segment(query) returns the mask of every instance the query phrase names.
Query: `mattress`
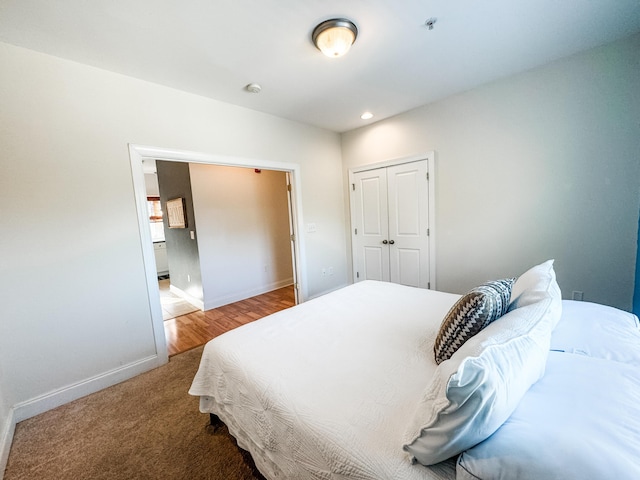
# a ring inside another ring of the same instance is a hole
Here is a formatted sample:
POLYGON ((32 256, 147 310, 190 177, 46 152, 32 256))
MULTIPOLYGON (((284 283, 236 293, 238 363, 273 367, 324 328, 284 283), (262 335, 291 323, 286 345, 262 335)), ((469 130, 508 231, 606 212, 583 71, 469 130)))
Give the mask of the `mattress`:
POLYGON ((200 397, 200 411, 218 415, 242 447, 250 452, 259 470, 268 478, 302 478, 331 479, 335 478, 424 480, 455 478, 455 463, 452 459, 429 467, 412 463, 402 448, 405 430, 437 365, 433 357, 433 343, 442 320, 459 295, 407 287, 385 282, 363 281, 231 331, 208 342, 189 393, 200 397))
POLYGON ((636 315, 611 307, 594 303, 563 300, 562 305, 562 318, 553 332, 544 377, 531 387, 506 422, 489 438, 462 453, 458 458, 457 479, 476 480, 510 479, 529 480, 560 478, 564 480, 611 479, 640 479, 640 351, 640 323, 636 315))

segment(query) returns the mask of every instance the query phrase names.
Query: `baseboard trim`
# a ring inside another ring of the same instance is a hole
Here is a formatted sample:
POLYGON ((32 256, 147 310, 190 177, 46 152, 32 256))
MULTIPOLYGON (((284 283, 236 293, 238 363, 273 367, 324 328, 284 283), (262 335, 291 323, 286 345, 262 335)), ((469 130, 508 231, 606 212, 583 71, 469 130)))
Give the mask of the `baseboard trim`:
POLYGON ((317 298, 332 292, 343 288, 347 286, 349 284, 344 284, 342 285, 337 287, 322 291, 310 296, 310 297, 305 300, 307 301, 316 298, 317 298))
POLYGON ((8 460, 16 425, 15 417, 13 408, 10 408, 8 417, 0 430, 0 480, 3 479, 8 460))
POLYGON ((205 300, 204 305, 204 310, 208 310, 216 308, 249 298, 276 290, 293 284, 293 278, 289 278, 284 280, 283 280, 259 287, 253 289, 247 290, 222 297, 214 298, 209 300, 205 300))
POLYGON ((151 370, 165 363, 158 355, 153 355, 73 384, 17 404, 13 407, 14 419, 14 424, 32 417, 67 403, 127 380, 147 371, 151 370))
POLYGON ((199 309, 203 311, 205 310, 205 305, 203 301, 192 296, 172 284, 169 285, 170 292, 180 297, 199 309))

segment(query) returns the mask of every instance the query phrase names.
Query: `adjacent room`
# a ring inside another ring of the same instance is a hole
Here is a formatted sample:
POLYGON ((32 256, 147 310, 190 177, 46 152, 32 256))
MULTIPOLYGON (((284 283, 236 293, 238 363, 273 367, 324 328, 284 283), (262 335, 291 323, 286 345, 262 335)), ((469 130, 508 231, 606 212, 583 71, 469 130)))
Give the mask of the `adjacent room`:
MULTIPOLYGON (((294 296, 294 260, 292 244, 292 209, 290 203, 289 178, 287 172, 208 164, 173 162, 152 159, 143 162, 146 195, 163 321, 169 356, 201 345, 211 338, 221 320, 217 308, 275 291, 284 299, 294 296), (169 207, 177 204, 179 218, 171 218, 169 207)), ((150 281, 149 288, 155 290, 156 285, 150 281)))
MULTIPOLYGON (((502 334, 488 336, 517 317, 532 328, 520 336, 541 347, 516 371, 509 413, 482 431, 510 443, 509 419, 521 419, 529 393, 570 378, 573 390, 552 398, 570 398, 573 391, 601 397, 578 379, 594 374, 610 391, 625 390, 634 398, 640 290, 640 3, 636 0, 396 2, 389 0, 304 2, 288 0, 86 2, 82 1, 0 0, 0 202, 2 319, 0 323, 0 470, 6 478, 316 478, 350 468, 354 478, 384 478, 393 470, 408 478, 481 478, 484 438, 468 436, 444 459, 414 442, 429 426, 399 413, 417 410, 428 382, 418 388, 406 378, 430 378, 467 361, 502 334), (433 356, 437 334, 455 305, 480 285, 501 292, 499 315, 445 359, 433 356), (177 354, 171 346, 180 320, 209 332, 177 354), (246 395, 262 402, 245 404, 259 419, 257 431, 243 422, 242 414, 221 400, 246 395), (172 294, 192 305, 192 309, 163 314, 160 278, 172 294), (324 423, 299 425, 288 420, 333 413, 324 423), (224 369, 230 376, 216 377, 199 372, 200 363, 213 372, 224 369), (571 330, 568 323, 579 317, 592 326, 571 330), (300 445, 295 460, 281 446, 300 445), (308 436, 282 438, 294 429, 308 436), (157 187, 149 188, 149 175, 156 175, 157 187)), ((607 432, 602 449, 620 476, 640 470, 633 458, 640 441, 630 420, 627 449, 610 448, 619 437, 607 428, 634 416, 634 406, 622 398, 603 396, 600 406, 613 417, 583 432, 607 432)), ((553 459, 545 450, 547 466, 582 461, 582 457, 553 459)), ((512 466, 490 464, 488 479, 512 466)))

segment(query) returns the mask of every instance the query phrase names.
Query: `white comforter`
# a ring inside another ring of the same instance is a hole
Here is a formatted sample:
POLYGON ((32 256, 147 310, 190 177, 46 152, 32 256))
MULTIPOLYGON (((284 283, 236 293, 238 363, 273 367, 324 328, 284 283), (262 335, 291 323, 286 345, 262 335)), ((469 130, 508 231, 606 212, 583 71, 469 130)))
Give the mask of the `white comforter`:
POLYGON ((352 478, 361 479, 450 479, 455 477, 455 464, 447 461, 431 467, 411 463, 402 448, 403 434, 436 366, 433 356, 433 343, 442 319, 459 295, 405 287, 383 282, 365 281, 334 292, 229 332, 209 342, 205 348, 200 366, 189 393, 200 397, 200 411, 218 415, 227 425, 241 447, 249 451, 261 472, 269 478, 316 479, 352 478))

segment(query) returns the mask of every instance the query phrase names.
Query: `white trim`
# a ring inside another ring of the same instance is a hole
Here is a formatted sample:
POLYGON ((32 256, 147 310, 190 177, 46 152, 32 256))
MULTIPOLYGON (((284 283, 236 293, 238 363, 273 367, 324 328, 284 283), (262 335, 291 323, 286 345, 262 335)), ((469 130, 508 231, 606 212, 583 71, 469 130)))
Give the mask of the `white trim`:
POLYGON ((170 283, 169 288, 170 292, 180 297, 192 305, 203 311, 205 310, 205 307, 203 301, 197 298, 192 296, 181 289, 171 284, 170 283))
POLYGON ((222 297, 217 297, 205 302, 190 295, 186 292, 171 284, 169 286, 170 292, 180 297, 200 310, 204 311, 212 309, 249 298, 276 290, 293 284, 293 277, 270 283, 262 286, 246 290, 222 297))
POLYGON ((436 276, 436 201, 435 188, 436 180, 435 157, 435 151, 427 152, 427 170, 429 177, 428 189, 429 205, 428 220, 430 232, 429 239, 429 266, 430 290, 437 290, 436 276))
POLYGON ((0 480, 2 480, 6 468, 11 447, 15 430, 16 423, 13 408, 9 409, 8 417, 0 430, 0 480))
POLYGON ((161 303, 157 277, 157 272, 153 242, 148 221, 148 217, 146 187, 142 160, 144 155, 130 144, 129 148, 135 201, 138 214, 139 231, 148 295, 148 300, 151 317, 151 324, 154 337, 156 354, 162 359, 162 363, 168 362, 168 353, 164 328, 161 303))
POLYGON ((159 355, 153 355, 73 384, 47 393, 15 405, 13 409, 15 423, 27 419, 108 387, 115 385, 166 363, 159 355))
MULTIPOLYGON (((349 179, 351 183, 353 173, 355 173, 377 169, 392 166, 431 159, 432 161, 435 153, 432 151, 421 154, 419 154, 378 162, 350 168, 349 171, 349 179)), ((427 167, 431 167, 431 163, 429 163, 427 167)))
POLYGON ((157 354, 161 356, 167 356, 167 351, 159 293, 154 283, 157 283, 157 274, 153 249, 147 218, 146 207, 146 190, 143 171, 142 160, 146 158, 173 161, 253 168, 289 172, 292 186, 292 193, 294 200, 292 207, 293 224, 296 230, 295 236, 298 248, 295 249, 295 275, 300 286, 298 300, 301 304, 308 295, 306 262, 304 236, 296 234, 303 231, 302 200, 300 188, 296 188, 301 184, 301 168, 299 164, 267 160, 217 155, 188 151, 130 144, 129 148, 135 196, 138 212, 139 231, 147 282, 147 287, 157 354))
POLYGON ((341 289, 349 285, 350 284, 343 284, 323 291, 315 294, 306 300, 311 300, 325 295, 334 291, 340 290, 341 289))
POLYGON ((204 310, 208 310, 239 301, 279 289, 293 284, 293 278, 289 278, 281 281, 274 282, 270 284, 236 293, 235 294, 222 297, 214 298, 204 304, 204 310))
POLYGON ((348 171, 348 186, 350 210, 350 220, 349 235, 351 239, 352 278, 355 283, 356 278, 357 266, 354 261, 355 255, 353 238, 353 220, 355 217, 352 184, 354 183, 354 174, 366 171, 414 162, 427 160, 427 170, 429 177, 428 199, 429 205, 428 211, 429 235, 429 277, 430 289, 436 290, 436 257, 435 198, 435 151, 430 151, 422 154, 418 154, 374 163, 351 168, 348 171))

